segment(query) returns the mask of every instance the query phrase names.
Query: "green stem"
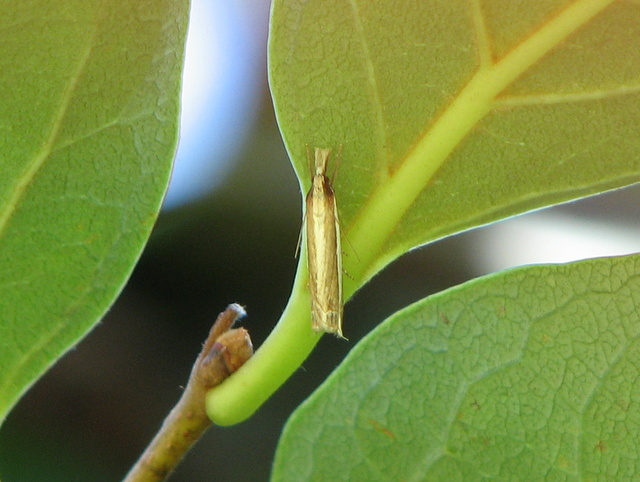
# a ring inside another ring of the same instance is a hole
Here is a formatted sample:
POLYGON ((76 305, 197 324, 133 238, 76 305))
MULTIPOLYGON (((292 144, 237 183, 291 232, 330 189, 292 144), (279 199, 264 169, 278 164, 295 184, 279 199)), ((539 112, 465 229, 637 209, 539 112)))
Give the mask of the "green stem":
MULTIPOLYGON (((462 140, 493 107, 495 98, 518 77, 560 43, 610 4, 614 0, 576 0, 552 18, 497 63, 482 66, 458 94, 456 98, 442 113, 433 126, 415 145, 392 176, 374 191, 351 225, 351 229, 344 235, 356 256, 345 258, 345 271, 350 275, 344 279, 345 301, 379 269, 394 257, 396 253, 385 252, 384 246, 399 222, 436 172, 462 140)), ((291 298, 277 326, 257 352, 238 372, 207 394, 207 413, 214 423, 225 425, 239 423, 253 414, 288 378, 303 362, 321 337, 311 330, 309 293, 307 287, 306 250, 303 249, 291 298)))
POLYGON ((307 285, 308 275, 306 264, 306 250, 303 246, 300 254, 298 270, 289 302, 284 311, 279 322, 260 348, 234 375, 218 386, 208 392, 206 400, 207 413, 213 422, 219 425, 232 425, 243 421, 256 411, 292 374, 308 356, 322 336, 312 331, 309 293, 307 285))

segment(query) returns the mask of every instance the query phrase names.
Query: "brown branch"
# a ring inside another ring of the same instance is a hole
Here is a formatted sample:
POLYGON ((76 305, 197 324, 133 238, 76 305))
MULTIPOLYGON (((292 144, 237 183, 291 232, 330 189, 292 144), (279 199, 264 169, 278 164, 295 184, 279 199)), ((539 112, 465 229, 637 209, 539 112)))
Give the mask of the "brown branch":
POLYGON ((174 469, 185 454, 210 426, 211 422, 205 411, 205 395, 209 389, 219 384, 242 365, 254 353, 248 332, 244 329, 230 329, 234 322, 246 314, 243 308, 237 304, 231 304, 220 314, 212 327, 200 353, 195 362, 186 387, 179 401, 166 418, 157 434, 125 478, 124 482, 152 482, 164 480, 174 469))

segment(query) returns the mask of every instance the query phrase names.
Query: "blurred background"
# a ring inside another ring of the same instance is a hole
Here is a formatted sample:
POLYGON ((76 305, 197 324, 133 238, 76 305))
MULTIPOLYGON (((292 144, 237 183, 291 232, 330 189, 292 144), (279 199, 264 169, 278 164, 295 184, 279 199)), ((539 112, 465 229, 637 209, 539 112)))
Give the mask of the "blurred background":
MULTIPOLYGON (((153 235, 124 292, 99 325, 32 388, 13 411, 0 432, 0 477, 4 482, 51 481, 108 481, 121 479, 144 448, 178 398, 201 345, 218 313, 233 301, 245 305, 249 315, 242 323, 249 331, 257 348, 273 327, 287 301, 297 262, 294 256, 301 220, 301 193, 277 131, 266 79, 266 46, 269 0, 237 0, 233 2, 193 1, 184 80, 182 134, 171 187, 153 235)), ((231 428, 212 427, 173 475, 171 481, 267 481, 278 437, 289 414, 321 383, 362 336, 395 311, 432 293, 489 272, 527 263, 557 262, 640 251, 640 234, 636 221, 640 190, 636 187, 525 215, 416 249, 395 262, 357 294, 345 307, 347 342, 327 336, 291 380, 250 420, 231 428)))

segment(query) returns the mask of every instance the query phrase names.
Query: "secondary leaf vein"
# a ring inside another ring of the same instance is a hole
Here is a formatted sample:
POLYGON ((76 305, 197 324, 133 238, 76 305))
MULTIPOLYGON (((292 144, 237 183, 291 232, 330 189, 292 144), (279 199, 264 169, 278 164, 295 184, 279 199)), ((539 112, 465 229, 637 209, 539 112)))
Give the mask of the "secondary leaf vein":
POLYGON ((49 157, 53 150, 75 91, 84 70, 91 56, 93 49, 97 32, 96 26, 86 47, 79 58, 74 72, 70 77, 56 114, 51 123, 50 131, 39 151, 27 165, 22 174, 17 178, 5 204, 0 211, 0 239, 4 235, 11 218, 24 198, 30 185, 49 157))

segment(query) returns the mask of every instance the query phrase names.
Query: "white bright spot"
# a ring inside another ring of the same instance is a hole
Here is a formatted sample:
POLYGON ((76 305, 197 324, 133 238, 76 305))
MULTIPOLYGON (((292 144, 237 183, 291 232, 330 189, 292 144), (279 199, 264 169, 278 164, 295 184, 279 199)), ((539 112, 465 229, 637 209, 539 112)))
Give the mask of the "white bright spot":
POLYGON ((259 100, 259 84, 264 63, 256 59, 258 55, 265 55, 261 31, 255 29, 255 19, 245 13, 246 5, 242 2, 221 2, 206 0, 192 0, 183 79, 180 141, 170 185, 163 208, 171 208, 193 200, 208 193, 223 181, 230 163, 237 153, 258 109, 255 105, 259 100))
POLYGON ((493 272, 515 266, 545 263, 562 263, 597 257, 622 255, 640 252, 640 230, 627 225, 601 222, 546 212, 537 212, 510 219, 478 231, 475 241, 478 250, 476 260, 478 270, 482 273, 493 272))

